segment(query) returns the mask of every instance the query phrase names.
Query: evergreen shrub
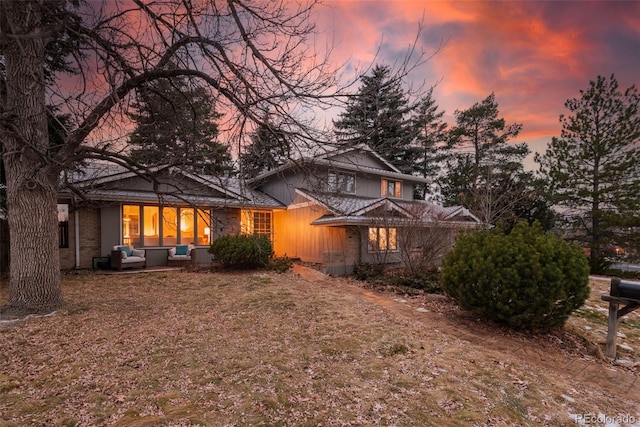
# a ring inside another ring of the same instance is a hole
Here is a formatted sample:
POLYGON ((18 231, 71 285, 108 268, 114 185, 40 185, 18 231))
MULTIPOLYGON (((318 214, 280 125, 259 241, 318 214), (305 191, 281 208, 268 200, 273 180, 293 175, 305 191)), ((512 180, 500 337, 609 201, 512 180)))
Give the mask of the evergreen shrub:
POLYGON ((428 293, 442 294, 442 290, 440 282, 440 270, 433 268, 435 269, 410 271, 402 271, 389 275, 389 282, 394 285, 402 287, 406 287, 419 290, 428 293))
POLYGON ((362 263, 364 264, 354 265, 353 275, 357 280, 368 281, 380 279, 384 276, 384 270, 382 264, 376 264, 362 263))
POLYGON ((228 235, 220 237, 213 241, 207 252, 213 254, 215 260, 221 263, 224 267, 236 269, 241 269, 262 268, 268 265, 273 253, 271 242, 265 236, 249 235, 228 235))
POLYGON ((516 225, 508 235, 499 229, 475 232, 461 236, 450 253, 445 257, 441 277, 443 291, 458 303, 462 308, 516 329, 529 330, 546 330, 563 325, 572 312, 583 305, 589 294, 589 262, 579 247, 568 244, 553 234, 545 233, 537 223, 531 226, 524 222, 516 225))
POLYGON ((282 257, 272 257, 269 261, 267 268, 278 273, 284 273, 288 271, 292 268, 294 260, 286 256, 282 257))

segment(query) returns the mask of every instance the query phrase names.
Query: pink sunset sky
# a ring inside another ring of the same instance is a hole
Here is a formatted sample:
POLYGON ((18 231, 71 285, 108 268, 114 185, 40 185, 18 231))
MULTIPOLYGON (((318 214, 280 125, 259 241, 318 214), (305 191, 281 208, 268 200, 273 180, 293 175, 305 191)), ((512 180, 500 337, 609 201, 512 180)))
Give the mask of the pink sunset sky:
POLYGON ((411 78, 416 82, 425 82, 429 86, 438 83, 433 93, 449 124, 453 121, 453 112, 457 109, 466 109, 494 92, 502 115, 510 123, 523 123, 523 128, 519 140, 528 142, 533 151, 543 151, 550 138, 560 134, 559 115, 567 112, 563 103, 569 98, 579 97, 579 90, 589 88, 589 81, 600 75, 608 76, 615 74, 622 89, 640 83, 640 1, 488 1, 326 0, 317 10, 318 28, 334 46, 332 60, 346 62, 345 78, 354 78, 353 70, 365 67, 372 62, 391 65, 401 60, 416 37, 421 21, 423 25, 416 48, 430 55, 442 44, 442 49, 431 59, 412 73, 411 78))

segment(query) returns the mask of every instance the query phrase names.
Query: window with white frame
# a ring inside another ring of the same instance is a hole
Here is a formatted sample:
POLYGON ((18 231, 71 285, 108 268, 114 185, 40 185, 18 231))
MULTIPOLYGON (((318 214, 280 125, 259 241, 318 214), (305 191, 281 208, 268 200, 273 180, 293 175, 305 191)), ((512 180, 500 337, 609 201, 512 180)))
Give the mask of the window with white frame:
POLYGON ((394 251, 398 250, 397 239, 397 228, 381 227, 370 227, 368 235, 368 249, 370 252, 385 251, 394 251))
POLYGON ((385 197, 402 198, 402 182, 400 181, 392 180, 383 178, 381 181, 381 195, 385 197))
POLYGON ((350 193, 355 193, 355 174, 350 173, 338 172, 332 172, 334 171, 328 173, 328 177, 327 182, 329 191, 337 192, 350 193))

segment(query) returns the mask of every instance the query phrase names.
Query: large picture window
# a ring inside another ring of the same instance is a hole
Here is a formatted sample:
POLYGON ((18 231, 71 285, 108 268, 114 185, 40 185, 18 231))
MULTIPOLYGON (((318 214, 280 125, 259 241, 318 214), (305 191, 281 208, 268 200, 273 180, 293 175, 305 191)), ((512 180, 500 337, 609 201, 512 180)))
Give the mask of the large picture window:
POLYGON ((143 209, 144 228, 143 243, 144 246, 160 246, 160 210, 158 206, 144 206, 143 209))
POLYGON ((170 245, 170 246, 178 244, 178 219, 177 208, 169 207, 162 207, 162 238, 163 236, 162 244, 165 245, 170 245))
POLYGON ((180 238, 180 242, 183 244, 194 243, 195 241, 194 230, 195 232, 195 223, 194 208, 181 208, 179 216, 180 238))
POLYGON ((375 227, 370 227, 369 229, 368 248, 370 252, 385 251, 394 251, 398 250, 397 241, 397 228, 375 227))
POLYGON ((211 223, 211 211, 207 209, 202 209, 152 206, 124 205, 122 220, 122 243, 136 247, 141 246, 147 247, 154 246, 172 246, 180 244, 210 245, 211 223))
POLYGON ((136 247, 141 246, 140 236, 141 214, 140 216, 141 206, 135 205, 125 205, 123 208, 123 221, 122 228, 123 238, 122 240, 123 244, 136 247))

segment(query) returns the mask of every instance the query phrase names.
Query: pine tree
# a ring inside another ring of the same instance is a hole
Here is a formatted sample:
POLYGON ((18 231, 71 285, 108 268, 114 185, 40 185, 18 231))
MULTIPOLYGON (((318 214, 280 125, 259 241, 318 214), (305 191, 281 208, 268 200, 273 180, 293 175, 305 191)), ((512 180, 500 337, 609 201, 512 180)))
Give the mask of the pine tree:
MULTIPOLYGON (((433 96, 433 88, 431 88, 422 99, 418 102, 410 119, 412 132, 415 137, 407 152, 406 160, 407 164, 412 166, 411 172, 425 178, 434 178, 438 176, 442 159, 441 152, 447 138, 447 125, 442 119, 444 111, 440 110, 433 96)), ((415 199, 425 199, 430 190, 426 184, 415 187, 414 193, 415 199)))
POLYGON ((605 255, 606 247, 613 244, 629 244, 627 230, 637 228, 640 219, 637 212, 640 207, 640 126, 640 95, 634 85, 622 92, 616 79, 613 75, 608 79, 599 75, 595 81, 591 81, 589 89, 580 91, 580 97, 567 100, 565 106, 571 114, 559 116, 562 127, 560 138, 554 137, 547 147, 546 154, 535 157, 541 166, 541 174, 551 181, 551 198, 571 223, 574 237, 590 248, 590 257, 592 268, 597 269, 605 255))
POLYGON ((230 168, 231 157, 227 146, 217 142, 218 126, 214 121, 222 116, 214 111, 214 101, 204 88, 190 85, 188 80, 182 79, 164 79, 155 81, 145 86, 137 92, 138 100, 132 105, 134 112, 128 115, 137 125, 130 137, 132 159, 147 166, 170 165, 179 166, 189 170, 207 174, 214 174, 230 168))
POLYGON ((362 85, 357 93, 348 103, 344 112, 340 113, 338 120, 334 121, 335 134, 339 143, 349 145, 365 144, 403 171, 407 172, 411 170, 411 165, 407 164, 405 158, 407 150, 412 138, 408 116, 410 109, 408 97, 402 88, 402 81, 398 78, 391 75, 391 68, 387 66, 377 65, 372 69, 371 75, 365 75, 361 77, 362 85))
POLYGON ((531 179, 531 175, 525 173, 522 162, 529 153, 526 143, 516 144, 508 144, 509 140, 517 136, 522 128, 521 124, 507 125, 504 119, 499 117, 498 105, 493 93, 484 100, 465 110, 455 110, 456 125, 449 131, 449 145, 450 153, 446 161, 448 173, 439 180, 440 188, 446 203, 450 205, 461 204, 468 208, 486 224, 492 224, 500 220, 504 220, 513 216, 516 203, 522 198, 527 187, 526 181, 531 179))
POLYGON ((250 136, 251 143, 244 148, 244 152, 240 154, 239 159, 241 175, 247 178, 252 178, 264 172, 272 170, 284 164, 290 159, 291 149, 290 144, 285 134, 278 130, 276 126, 265 120, 250 136))

